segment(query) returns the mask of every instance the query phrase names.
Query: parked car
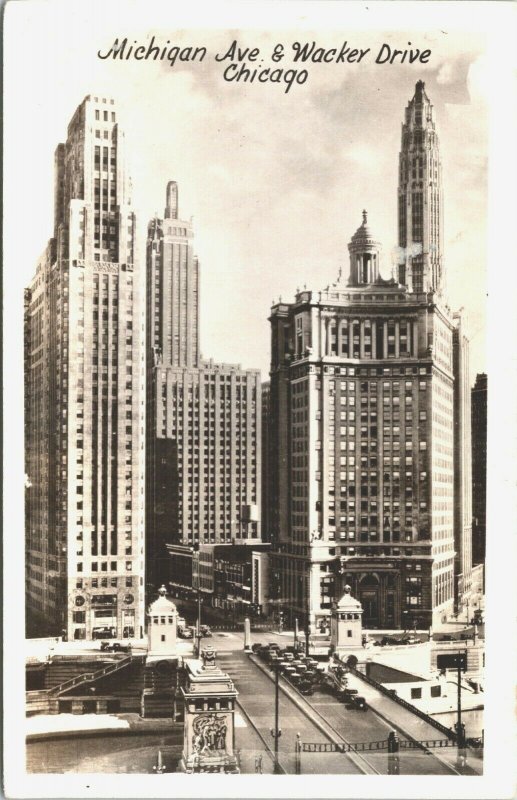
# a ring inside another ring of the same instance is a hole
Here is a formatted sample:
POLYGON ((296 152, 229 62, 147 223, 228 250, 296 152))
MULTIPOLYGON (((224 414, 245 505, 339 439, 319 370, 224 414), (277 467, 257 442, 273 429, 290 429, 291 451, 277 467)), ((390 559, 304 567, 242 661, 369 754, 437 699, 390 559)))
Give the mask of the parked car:
POLYGON ((100 645, 100 650, 104 652, 130 652, 131 648, 129 644, 123 644, 119 642, 114 642, 102 641, 100 645))
POLYGON ((354 709, 366 711, 367 709, 367 704, 365 698, 358 695, 356 695, 349 698, 349 702, 354 709))

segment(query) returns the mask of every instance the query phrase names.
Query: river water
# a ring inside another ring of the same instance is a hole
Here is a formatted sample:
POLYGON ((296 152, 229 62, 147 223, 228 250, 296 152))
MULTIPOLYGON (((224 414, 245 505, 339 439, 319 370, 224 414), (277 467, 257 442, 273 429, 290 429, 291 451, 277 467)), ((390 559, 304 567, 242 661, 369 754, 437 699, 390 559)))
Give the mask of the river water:
MULTIPOLYGON (((153 768, 157 763, 158 751, 161 750, 165 772, 176 772, 183 748, 182 730, 166 734, 110 735, 98 735, 30 741, 26 749, 27 771, 31 773, 97 773, 146 774, 153 773, 153 768)), ((239 730, 241 737, 245 735, 241 743, 242 748, 241 755, 243 772, 253 772, 255 755, 263 753, 265 771, 270 772, 267 757, 255 740, 250 728, 239 730)), ((483 726, 483 710, 464 711, 462 717, 468 737, 481 737, 483 726)), ((448 712, 444 714, 434 715, 436 720, 452 729, 457 719, 455 712, 448 712)))
POLYGON ((161 750, 166 772, 175 772, 182 753, 182 731, 173 734, 159 735, 155 734, 94 736, 60 739, 31 741, 27 745, 26 753, 27 761, 27 771, 33 773, 152 773, 157 761, 158 750, 161 750))

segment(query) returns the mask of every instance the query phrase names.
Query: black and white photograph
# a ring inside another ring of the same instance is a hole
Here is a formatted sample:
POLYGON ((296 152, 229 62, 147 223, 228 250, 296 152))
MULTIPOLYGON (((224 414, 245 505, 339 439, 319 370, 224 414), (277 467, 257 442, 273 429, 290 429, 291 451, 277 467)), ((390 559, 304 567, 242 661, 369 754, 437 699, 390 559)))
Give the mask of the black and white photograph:
POLYGON ((515 183, 515 6, 502 2, 243 3, 81 2, 13 0, 4 7, 4 775, 6 797, 267 797, 512 797, 514 788, 515 546, 515 319, 515 198, 508 189, 515 183))

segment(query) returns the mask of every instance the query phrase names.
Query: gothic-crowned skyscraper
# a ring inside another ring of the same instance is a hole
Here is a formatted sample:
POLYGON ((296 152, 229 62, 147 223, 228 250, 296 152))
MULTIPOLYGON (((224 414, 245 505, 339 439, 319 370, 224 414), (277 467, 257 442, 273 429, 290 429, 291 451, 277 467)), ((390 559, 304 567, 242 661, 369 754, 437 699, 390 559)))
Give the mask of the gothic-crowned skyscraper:
POLYGON ((402 126, 401 150, 399 156, 398 219, 399 231, 399 257, 398 274, 399 282, 413 292, 432 291, 441 296, 445 291, 442 261, 442 224, 443 210, 441 168, 438 137, 435 128, 434 111, 422 81, 417 81, 414 96, 405 109, 405 121, 402 126))
POLYGON ((345 583, 362 602, 366 627, 430 626, 454 610, 470 587, 470 438, 468 400, 465 388, 468 377, 468 345, 460 315, 451 315, 444 294, 440 241, 440 166, 432 110, 422 82, 418 82, 403 125, 400 189, 400 245, 405 249, 397 280, 380 277, 380 246, 368 225, 367 212, 348 245, 350 264, 348 282, 341 277, 321 291, 299 291, 292 302, 273 305, 270 318, 272 333, 268 482, 274 550, 271 567, 273 607, 293 619, 304 620, 312 632, 326 629, 333 598, 341 597, 345 583))
POLYGON ((130 183, 125 164, 124 137, 113 100, 88 95, 77 109, 69 125, 67 141, 56 148, 55 215, 54 238, 50 240, 25 295, 25 416, 27 491, 26 512, 27 608, 30 622, 39 621, 39 632, 65 632, 71 639, 88 639, 100 636, 142 636, 144 620, 144 407, 143 296, 136 251, 135 218, 130 199, 130 183))

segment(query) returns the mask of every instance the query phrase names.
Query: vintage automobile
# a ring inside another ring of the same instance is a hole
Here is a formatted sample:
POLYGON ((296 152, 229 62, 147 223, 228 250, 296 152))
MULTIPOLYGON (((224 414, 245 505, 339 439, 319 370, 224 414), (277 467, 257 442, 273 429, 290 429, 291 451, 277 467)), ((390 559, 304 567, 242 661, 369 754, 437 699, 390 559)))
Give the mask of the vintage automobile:
POLYGON ((100 650, 103 652, 123 652, 127 653, 131 651, 131 648, 129 644, 123 644, 119 642, 114 642, 102 641, 100 644, 100 650))
POLYGON ((358 710, 367 711, 368 706, 364 697, 357 695, 348 698, 346 702, 354 708, 358 710))

